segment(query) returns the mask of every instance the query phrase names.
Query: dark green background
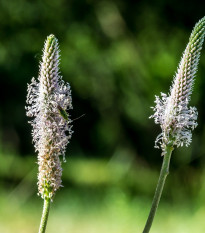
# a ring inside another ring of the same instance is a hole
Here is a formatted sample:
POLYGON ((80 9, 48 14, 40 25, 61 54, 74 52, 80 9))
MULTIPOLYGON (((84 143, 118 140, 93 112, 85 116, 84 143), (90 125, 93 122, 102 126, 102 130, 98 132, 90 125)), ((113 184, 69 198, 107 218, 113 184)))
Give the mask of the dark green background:
MULTIPOLYGON (((86 195, 85 201, 96 206, 109 195, 113 187, 117 188, 116 197, 120 190, 125 193, 129 201, 138 198, 144 203, 149 203, 141 206, 144 212, 141 229, 145 220, 154 190, 162 160, 159 149, 154 149, 154 140, 160 132, 160 127, 154 124, 154 120, 149 118, 153 111, 150 107, 154 105, 154 96, 163 92, 167 93, 193 27, 197 21, 205 15, 205 2, 200 4, 196 1, 110 1, 78 0, 74 1, 58 0, 33 1, 19 0, 0 0, 0 150, 1 158, 0 185, 2 192, 10 193, 18 187, 24 194, 30 185, 34 188, 36 181, 36 169, 26 187, 19 186, 30 170, 35 166, 36 156, 31 140, 31 128, 25 115, 25 106, 27 83, 30 83, 32 77, 37 77, 44 42, 47 36, 52 33, 59 39, 61 54, 61 73, 64 80, 69 82, 72 88, 73 108, 70 112, 72 120, 86 114, 73 122, 74 133, 66 151, 68 163, 63 164, 64 170, 63 183, 65 187, 56 195, 67 198, 67 192, 74 191, 82 202, 81 197, 86 195)), ((196 106, 199 112, 198 127, 193 133, 193 143, 187 148, 180 148, 174 151, 171 163, 171 173, 164 193, 165 203, 183 202, 185 206, 192 200, 191 208, 204 206, 204 197, 205 191, 203 187, 205 156, 205 53, 203 48, 191 102, 191 106, 196 106), (196 196, 200 203, 196 204, 196 196)), ((28 202, 37 201, 35 187, 29 196, 28 202)), ((23 195, 20 190, 19 200, 23 195)))

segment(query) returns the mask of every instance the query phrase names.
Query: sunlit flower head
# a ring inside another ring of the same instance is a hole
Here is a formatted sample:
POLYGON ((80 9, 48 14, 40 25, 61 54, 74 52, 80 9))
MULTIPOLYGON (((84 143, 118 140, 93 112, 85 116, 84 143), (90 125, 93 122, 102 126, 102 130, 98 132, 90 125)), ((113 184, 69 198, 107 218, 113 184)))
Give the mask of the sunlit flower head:
POLYGON ((154 114, 150 117, 154 119, 156 124, 160 124, 162 131, 163 132, 157 136, 155 147, 161 147, 164 155, 165 146, 169 145, 178 147, 184 145, 188 146, 191 142, 192 138, 192 131, 197 125, 197 111, 195 107, 190 107, 188 106, 193 87, 195 77, 200 56, 200 53, 204 39, 205 33, 205 16, 196 24, 192 32, 190 37, 189 42, 184 52, 176 74, 168 95, 161 93, 161 98, 157 96, 155 101, 156 105, 153 109, 154 109, 154 114))
POLYGON ((33 128, 32 131, 33 140, 35 148, 38 153, 38 163, 39 167, 38 184, 39 193, 42 198, 52 198, 61 185, 62 181, 61 180, 62 173, 61 162, 59 156, 62 155, 65 161, 65 150, 71 136, 72 132, 70 125, 71 121, 65 111, 72 108, 72 103, 70 85, 62 80, 59 71, 59 64, 60 58, 58 41, 53 34, 46 39, 43 51, 42 61, 40 64, 40 69, 39 76, 37 80, 33 78, 31 82, 28 86, 27 105, 27 116, 34 118, 30 122, 33 128), (67 116, 65 118, 62 113, 67 116))

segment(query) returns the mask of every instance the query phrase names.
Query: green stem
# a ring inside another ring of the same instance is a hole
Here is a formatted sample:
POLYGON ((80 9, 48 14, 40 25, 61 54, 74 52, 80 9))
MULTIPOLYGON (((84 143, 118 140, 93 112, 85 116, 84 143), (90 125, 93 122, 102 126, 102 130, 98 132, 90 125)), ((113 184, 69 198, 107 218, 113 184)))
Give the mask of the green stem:
POLYGON ((166 178, 169 173, 169 168, 170 160, 173 149, 173 147, 169 146, 166 147, 166 152, 164 156, 163 163, 162 165, 160 174, 154 197, 153 200, 150 212, 144 229, 143 232, 143 233, 147 233, 149 232, 152 225, 153 220, 156 213, 161 196, 164 186, 166 178))
POLYGON ((51 200, 46 198, 47 199, 44 199, 43 213, 42 214, 41 221, 39 229, 39 233, 45 233, 47 222, 49 213, 50 205, 51 200))

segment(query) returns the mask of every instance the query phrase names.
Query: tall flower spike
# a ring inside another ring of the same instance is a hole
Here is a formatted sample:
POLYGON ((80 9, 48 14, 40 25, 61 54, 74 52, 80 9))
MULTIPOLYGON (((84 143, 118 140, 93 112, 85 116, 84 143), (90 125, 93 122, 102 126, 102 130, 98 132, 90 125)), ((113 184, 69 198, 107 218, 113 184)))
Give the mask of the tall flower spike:
POLYGON ((72 132, 70 125, 71 121, 65 111, 72 108, 72 103, 70 85, 62 80, 62 78, 59 73, 59 61, 60 59, 58 41, 53 34, 46 39, 43 51, 42 61, 40 64, 40 69, 39 76, 37 81, 33 78, 31 83, 28 87, 27 104, 27 116, 34 118, 29 122, 32 126, 32 133, 35 149, 38 153, 38 163, 39 167, 38 180, 38 187, 39 193, 43 199, 49 198, 51 201, 55 193, 60 187, 62 182, 61 179, 62 173, 61 162, 59 156, 62 155, 65 161, 65 150, 71 136, 72 132), (62 112, 64 112, 64 116, 62 116, 62 112))
POLYGON ((177 147, 185 145, 188 146, 192 139, 192 131, 197 125, 197 111, 195 107, 188 107, 188 105, 192 91, 195 77, 200 56, 200 53, 204 39, 205 33, 205 16, 195 25, 190 37, 189 42, 184 52, 175 77, 171 87, 169 95, 161 93, 161 99, 157 95, 155 100, 156 106, 152 109, 154 109, 154 114, 149 118, 154 118, 156 124, 160 124, 162 131, 158 136, 155 142, 155 147, 161 147, 163 156, 166 145, 178 146, 177 147))

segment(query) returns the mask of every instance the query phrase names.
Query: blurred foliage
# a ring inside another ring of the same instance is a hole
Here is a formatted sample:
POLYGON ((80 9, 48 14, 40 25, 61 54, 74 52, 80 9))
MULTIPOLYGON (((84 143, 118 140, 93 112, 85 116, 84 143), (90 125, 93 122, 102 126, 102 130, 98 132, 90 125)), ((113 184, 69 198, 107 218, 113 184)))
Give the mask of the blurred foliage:
MULTIPOLYGON (((1 79, 0 99, 1 141, 6 149, 13 150, 22 155, 34 152, 31 144, 30 127, 27 122, 24 109, 26 94, 26 83, 30 82, 32 76, 38 77, 38 68, 42 52, 43 43, 47 35, 53 32, 59 40, 62 58, 61 67, 63 78, 71 84, 72 89, 74 110, 70 112, 73 119, 85 113, 84 118, 74 121, 74 133, 68 153, 102 157, 110 157, 120 148, 132 151, 136 156, 156 163, 160 162, 159 151, 153 149, 154 141, 160 130, 149 117, 152 113, 150 106, 154 105, 154 95, 163 92, 168 92, 173 76, 194 24, 204 15, 202 7, 193 9, 192 5, 186 4, 186 13, 178 13, 183 4, 158 1, 156 5, 147 1, 136 2, 126 1, 100 1, 96 2, 91 0, 69 1, 60 0, 40 1, 28 1, 24 0, 16 1, 1 0, 0 15, 0 26, 1 30, 0 45, 0 71, 1 79), (174 20, 170 13, 174 14, 174 20)), ((198 106, 199 112, 199 120, 198 137, 194 136, 195 142, 192 147, 198 147, 192 151, 192 159, 203 153, 201 140, 203 133, 203 91, 204 84, 201 73, 205 70, 205 57, 202 50, 202 56, 192 103, 198 106)), ((181 151, 181 157, 186 159, 185 151, 181 151)))
MULTIPOLYGON (((61 195, 56 196, 55 212, 49 221, 49 232, 55 232, 55 223, 62 232, 87 232, 139 232, 142 228, 150 205, 161 163, 160 151, 153 148, 155 139, 161 130, 149 117, 152 113, 150 106, 154 106, 154 96, 163 92, 167 93, 194 24, 204 15, 205 2, 179 1, 174 0, 162 1, 101 0, 97 1, 89 0, 42 0, 0 0, 0 133, 0 188, 1 192, 0 203, 2 207, 0 211, 1 219, 0 232, 37 232, 33 227, 38 225, 41 201, 36 196, 36 181, 37 165, 35 165, 36 157, 31 140, 31 128, 25 115, 26 88, 32 77, 37 77, 44 41, 48 34, 55 34, 59 40, 61 52, 61 71, 63 78, 71 84, 73 101, 73 109, 70 113, 73 119, 85 114, 82 118, 74 120, 74 134, 67 150, 68 162, 64 164, 63 183, 67 188, 61 189, 61 195), (11 207, 15 217, 11 226, 9 216, 11 207)), ((171 175, 168 179, 159 213, 153 232, 174 232, 204 232, 204 204, 205 184, 203 180, 204 175, 205 133, 205 78, 205 54, 203 49, 191 103, 199 110, 199 125, 193 134, 193 142, 190 147, 175 150, 171 163, 171 175), (172 205, 173 201, 176 205, 176 209, 172 205)))
MULTIPOLYGON (((71 231, 75 233, 81 232, 90 233, 100 232, 101 233, 109 232, 113 233, 136 232, 141 232, 151 203, 151 199, 159 171, 154 170, 134 164, 132 162, 121 155, 121 159, 109 161, 96 159, 75 159, 71 158, 68 163, 64 164, 63 184, 66 185, 57 194, 51 208, 48 227, 47 231, 51 233, 57 230, 62 233, 71 231)), ((0 165, 0 176, 1 180, 0 189, 0 214, 1 218, 0 223, 0 232, 9 233, 13 232, 18 233, 32 233, 37 232, 40 216, 40 211, 42 207, 42 200, 37 195, 36 178, 37 166, 34 167, 35 158, 31 156, 27 157, 26 159, 14 154, 0 155, 1 164, 0 165), (13 217, 11 222, 11 212, 13 217)), ((202 233, 204 232, 205 225, 203 220, 205 212, 204 204, 205 198, 205 182, 203 178, 205 171, 194 170, 184 166, 180 171, 172 170, 165 188, 158 212, 151 232, 158 233, 164 232, 169 233, 173 232, 180 233, 184 232, 189 233, 195 232, 202 233)))

